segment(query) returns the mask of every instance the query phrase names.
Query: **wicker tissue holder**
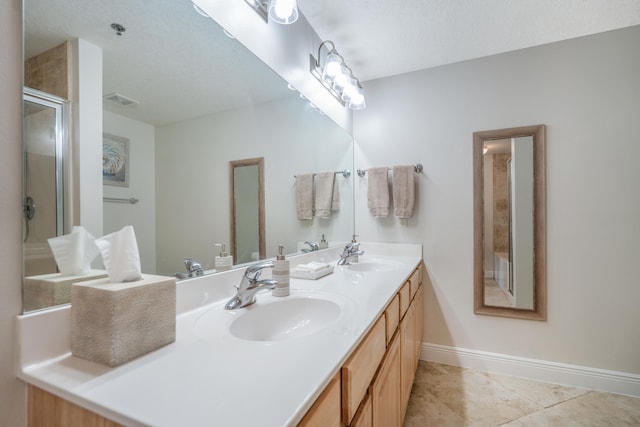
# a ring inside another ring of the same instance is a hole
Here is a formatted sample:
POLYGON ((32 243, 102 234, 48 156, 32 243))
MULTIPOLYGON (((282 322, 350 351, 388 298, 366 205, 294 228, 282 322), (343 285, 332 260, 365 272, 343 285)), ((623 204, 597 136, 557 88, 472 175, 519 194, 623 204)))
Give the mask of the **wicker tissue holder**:
POLYGON ((176 329, 176 279, 169 277, 143 274, 141 280, 123 283, 110 283, 108 278, 76 283, 71 286, 71 349, 72 355, 111 367, 115 367, 175 341, 176 329))

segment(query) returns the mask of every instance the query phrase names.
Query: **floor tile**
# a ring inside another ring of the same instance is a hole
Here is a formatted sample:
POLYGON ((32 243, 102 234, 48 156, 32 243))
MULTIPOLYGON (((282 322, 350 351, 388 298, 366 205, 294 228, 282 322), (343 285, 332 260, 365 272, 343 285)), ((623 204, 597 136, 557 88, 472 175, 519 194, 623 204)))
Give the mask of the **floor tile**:
POLYGON ((403 427, 454 426, 477 427, 490 426, 519 427, 562 426, 590 427, 615 426, 640 426, 640 398, 636 398, 563 386, 435 363, 420 361, 416 375, 403 427))

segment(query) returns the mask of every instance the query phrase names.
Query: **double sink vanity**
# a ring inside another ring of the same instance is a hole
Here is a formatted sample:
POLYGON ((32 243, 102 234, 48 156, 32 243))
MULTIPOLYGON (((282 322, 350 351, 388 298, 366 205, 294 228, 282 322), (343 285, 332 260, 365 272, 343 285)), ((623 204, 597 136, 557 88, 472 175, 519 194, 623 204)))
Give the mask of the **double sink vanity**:
POLYGON ((393 426, 402 424, 417 365, 422 334, 422 249, 420 244, 362 243, 359 263, 336 265, 341 249, 337 247, 290 257, 291 267, 312 261, 325 262, 335 266, 333 273, 316 280, 290 279, 291 291, 289 297, 273 297, 270 292, 259 293, 255 304, 235 310, 225 310, 224 305, 236 292, 234 286, 240 282, 244 268, 185 280, 177 283, 177 317, 175 342, 115 368, 111 368, 75 357, 69 351, 70 307, 64 307, 24 315, 18 317, 18 338, 20 342, 18 376, 29 384, 29 424, 37 425, 55 415, 63 425, 88 425, 88 419, 97 419, 102 425, 153 426, 215 425, 234 426, 393 426))

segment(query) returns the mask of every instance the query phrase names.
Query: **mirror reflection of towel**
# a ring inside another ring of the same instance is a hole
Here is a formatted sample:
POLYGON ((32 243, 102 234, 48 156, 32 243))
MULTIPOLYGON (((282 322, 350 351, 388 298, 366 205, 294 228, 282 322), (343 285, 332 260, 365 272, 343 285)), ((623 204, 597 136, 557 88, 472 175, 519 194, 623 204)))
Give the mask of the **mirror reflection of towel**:
POLYGON ((329 218, 332 210, 333 210, 334 198, 334 193, 337 193, 337 189, 335 185, 335 173, 331 171, 329 172, 321 172, 316 174, 315 179, 315 216, 322 218, 329 218))
POLYGON ((313 173, 296 174, 296 204, 298 219, 303 220, 311 220, 313 216, 313 173))
POLYGON ((367 172, 368 174, 368 193, 367 191, 368 206, 375 218, 384 218, 388 217, 390 204, 387 167, 377 167, 375 168, 369 168, 367 172))
POLYGON ((412 217, 412 213, 414 204, 414 194, 415 190, 414 175, 414 165, 404 165, 402 166, 393 166, 393 182, 392 187, 393 195, 394 215, 399 218, 407 219, 412 217))

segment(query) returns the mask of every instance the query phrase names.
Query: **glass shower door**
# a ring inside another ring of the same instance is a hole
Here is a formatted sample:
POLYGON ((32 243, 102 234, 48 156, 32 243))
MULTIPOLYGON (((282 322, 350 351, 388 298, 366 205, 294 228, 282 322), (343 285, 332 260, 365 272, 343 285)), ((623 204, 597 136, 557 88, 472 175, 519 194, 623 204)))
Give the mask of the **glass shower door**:
POLYGON ((67 103, 60 98, 38 91, 25 88, 23 99, 23 143, 24 153, 23 206, 24 220, 23 225, 24 277, 57 272, 57 267, 46 239, 64 234, 64 157, 66 149, 66 115, 67 103))

